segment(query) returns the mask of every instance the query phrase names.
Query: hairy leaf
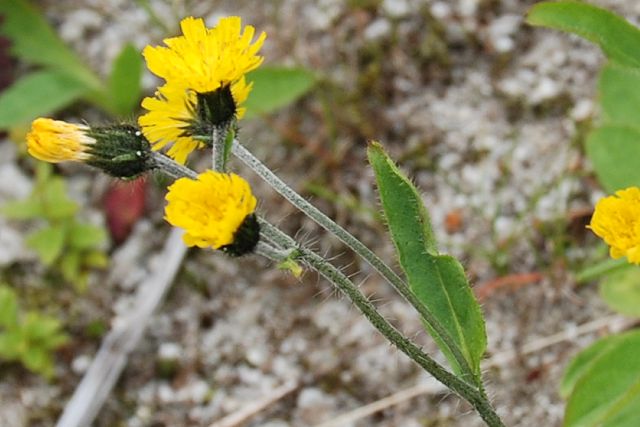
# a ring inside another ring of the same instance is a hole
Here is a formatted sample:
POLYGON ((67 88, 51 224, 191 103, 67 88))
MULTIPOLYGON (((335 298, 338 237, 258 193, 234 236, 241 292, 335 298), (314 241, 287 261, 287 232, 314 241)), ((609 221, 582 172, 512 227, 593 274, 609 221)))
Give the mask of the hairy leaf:
MULTIPOLYGON (((479 305, 472 292, 460 263, 453 257, 438 253, 428 213, 417 191, 410 181, 403 175, 389 158, 379 144, 375 143, 369 147, 368 156, 374 171, 385 217, 396 249, 400 264, 406 275, 411 289, 441 324, 459 348, 478 379, 480 370, 480 361, 486 349, 486 337, 484 321, 479 305)), ((461 369, 449 350, 443 343, 441 337, 428 327, 429 331, 447 357, 456 372, 460 373, 461 369)))

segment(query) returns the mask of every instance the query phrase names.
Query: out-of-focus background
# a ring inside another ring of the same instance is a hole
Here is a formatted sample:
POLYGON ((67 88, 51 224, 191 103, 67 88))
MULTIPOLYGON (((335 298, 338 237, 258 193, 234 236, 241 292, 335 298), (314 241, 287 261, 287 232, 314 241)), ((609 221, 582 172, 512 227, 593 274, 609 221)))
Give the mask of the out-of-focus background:
MULTIPOLYGON (((597 118, 596 77, 604 58, 597 48, 569 35, 527 26, 522 19, 534 0, 339 0, 302 1, 58 0, 34 2, 51 26, 98 78, 106 82, 126 43, 133 45, 132 63, 144 46, 179 33, 178 22, 185 16, 203 17, 211 27, 222 16, 235 15, 269 35, 262 50, 266 66, 298 67, 314 73, 312 88, 281 109, 241 121, 240 140, 285 180, 392 264, 394 253, 380 216, 373 176, 364 157, 368 139, 380 140, 422 191, 442 249, 461 258, 486 315, 489 342, 488 391, 507 426, 559 426, 564 408, 557 383, 570 356, 608 330, 606 321, 584 333, 578 326, 611 316, 593 285, 576 286, 575 273, 606 257, 606 252, 586 228, 595 201, 603 195, 583 151, 584 134, 597 118)), ((309 273, 299 280, 254 255, 235 260, 205 249, 188 253, 165 301, 161 304, 94 425, 99 426, 205 426, 268 396, 282 384, 295 384, 291 391, 253 414, 248 426, 480 426, 480 418, 455 396, 429 387, 411 397, 395 395, 396 403, 343 422, 337 417, 429 381, 427 375, 382 339, 361 315, 324 281, 309 273)), ((33 354, 0 361, 0 426, 53 426, 108 330, 132 309, 136 287, 164 260, 159 254, 170 228, 163 220, 163 196, 168 180, 156 175, 123 186, 83 165, 40 166, 23 152, 26 127, 12 126, 0 144, 0 204, 48 197, 66 212, 29 211, 25 204, 0 217, 0 281, 12 291, 12 305, 25 325, 31 311, 33 354), (76 246, 50 245, 71 229, 88 238, 76 246), (42 338, 37 330, 55 331, 42 338)), ((395 323, 433 355, 436 351, 415 313, 369 267, 291 207, 237 162, 232 165, 249 179, 259 197, 261 214, 335 259, 395 323)), ((130 122, 139 114, 138 99, 107 109, 86 100, 66 104, 49 114, 68 121, 104 124, 121 114, 130 122)), ((42 72, 42 62, 10 59, 6 38, 0 45, 0 81, 8 87, 30 73, 42 72)), ((640 5, 630 0, 592 0, 637 22, 640 5)), ((145 68, 142 77, 142 93, 149 96, 159 83, 145 68)), ((191 166, 204 168, 210 158, 205 152, 191 166)))

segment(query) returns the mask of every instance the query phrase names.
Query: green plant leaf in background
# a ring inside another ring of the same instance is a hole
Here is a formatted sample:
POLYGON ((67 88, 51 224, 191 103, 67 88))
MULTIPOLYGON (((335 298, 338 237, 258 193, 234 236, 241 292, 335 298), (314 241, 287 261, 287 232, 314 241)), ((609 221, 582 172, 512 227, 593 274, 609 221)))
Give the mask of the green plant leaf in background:
POLYGON ((604 188, 610 193, 631 186, 640 186, 640 168, 637 161, 640 157, 640 130, 626 126, 614 125, 605 125, 591 132, 588 136, 586 142, 586 152, 592 163, 597 176, 604 188))
POLYGON ((637 330, 606 338, 596 343, 579 354, 571 364, 563 381, 563 391, 572 390, 566 409, 564 427, 634 427, 638 425, 638 408, 640 408, 640 356, 640 331, 637 330))
POLYGON ((49 266, 61 255, 65 242, 65 232, 64 227, 58 226, 49 226, 34 232, 28 236, 26 242, 28 246, 35 251, 36 251, 44 265, 49 266))
POLYGON ((114 62, 108 84, 108 93, 112 110, 121 116, 125 116, 130 115, 139 103, 141 95, 141 79, 143 67, 143 63, 141 54, 132 44, 126 44, 114 62))
POLYGON ((631 316, 640 317, 640 268, 634 266, 631 268, 617 271, 607 276, 599 285, 600 295, 610 308, 619 313, 631 316))
MULTIPOLYGON (((476 376, 475 381, 480 381, 480 361, 486 349, 486 337, 484 321, 480 307, 471 290, 462 267, 455 258, 438 253, 428 213, 416 189, 411 183, 398 169, 379 144, 373 142, 368 149, 368 156, 375 174, 384 214, 397 252, 400 264, 406 275, 411 289, 442 325, 459 348, 476 376)), ((461 368, 441 339, 428 325, 427 328, 457 373, 461 373, 461 368)))
POLYGON ((68 241, 69 247, 78 250, 84 250, 96 248, 105 242, 107 238, 107 234, 104 228, 88 224, 78 223, 74 223, 69 227, 68 234, 68 241))
POLYGON ((607 10, 581 2, 569 1, 561 1, 557 2, 542 2, 535 5, 531 8, 527 16, 527 22, 532 25, 548 27, 576 34, 600 46, 609 59, 624 65, 640 67, 640 31, 623 18, 607 10))
POLYGON ((253 82, 253 87, 250 95, 244 104, 247 109, 246 113, 246 117, 251 117, 266 114, 291 103, 309 91, 314 85, 316 81, 314 74, 307 70, 300 68, 266 67, 261 67, 247 75, 247 82, 253 82))
POLYGON ((23 77, 17 81, 0 95, 0 128, 8 128, 12 126, 27 123, 37 117, 68 106, 87 92, 86 86, 75 79, 57 71, 48 70, 34 72, 23 77))
POLYGON ((617 124, 640 128, 640 117, 638 113, 640 110, 640 68, 625 67, 613 63, 609 63, 602 69, 599 80, 599 86, 600 100, 606 124, 617 124))
POLYGON ((0 285, 0 328, 4 327, 5 328, 11 327, 18 323, 18 308, 17 297, 14 291, 6 285, 0 285))
POLYGON ((0 208, 0 214, 9 219, 36 219, 44 217, 44 211, 42 205, 38 200, 32 199, 27 199, 25 200, 13 201, 3 204, 0 208))
POLYGON ((12 41, 11 48, 13 54, 28 63, 45 66, 58 71, 68 76, 76 79, 78 83, 82 83, 88 90, 102 90, 102 85, 100 81, 95 75, 69 47, 58 36, 40 12, 26 0, 2 0, 0 4, 0 15, 3 15, 4 20, 0 25, 0 33, 12 41))

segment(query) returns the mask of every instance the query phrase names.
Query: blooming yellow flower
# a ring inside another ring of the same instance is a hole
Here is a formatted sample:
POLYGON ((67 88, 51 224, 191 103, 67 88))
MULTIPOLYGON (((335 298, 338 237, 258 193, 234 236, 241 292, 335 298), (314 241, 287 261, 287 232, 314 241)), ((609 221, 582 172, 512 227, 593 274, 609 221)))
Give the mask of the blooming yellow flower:
POLYGON ((248 25, 242 32, 241 17, 228 17, 221 19, 216 27, 207 30, 202 19, 188 17, 181 21, 182 36, 165 39, 166 47, 161 46, 155 47, 149 46, 144 49, 143 55, 151 72, 171 83, 202 93, 214 91, 223 86, 234 83, 248 72, 258 67, 264 59, 256 54, 267 36, 263 31, 254 43, 251 43, 255 33, 254 27, 248 25))
POLYGON ((38 159, 49 162, 56 163, 64 161, 83 161, 90 157, 87 151, 90 147, 96 143, 95 139, 87 135, 89 126, 72 124, 62 121, 54 120, 46 118, 39 118, 32 122, 32 129, 27 135, 27 146, 29 154, 38 159))
POLYGON ((183 239, 187 246, 209 247, 226 250, 230 248, 233 255, 240 255, 253 249, 258 240, 258 229, 254 213, 257 202, 248 183, 238 175, 209 171, 205 171, 194 180, 187 178, 180 178, 170 186, 166 199, 168 203, 165 209, 165 219, 174 226, 183 228, 185 232, 183 239))
MULTIPOLYGON (((167 83, 156 91, 155 97, 147 97, 142 101, 142 105, 148 112, 140 117, 138 121, 145 136, 151 143, 154 150, 159 150, 172 143, 167 154, 179 163, 184 164, 189 154, 197 148, 202 148, 203 142, 194 139, 192 135, 211 135, 211 125, 203 122, 198 110, 198 103, 203 101, 194 90, 186 89, 180 85, 167 83)), ((242 77, 231 85, 231 94, 236 106, 236 118, 241 119, 246 109, 240 106, 247 98, 252 85, 247 83, 244 77, 242 77)))
POLYGON ((631 187, 626 189, 617 191, 614 196, 606 197, 597 202, 589 227, 610 246, 610 256, 615 259, 626 256, 629 263, 640 264, 640 187, 631 187))
POLYGON ((261 47, 266 36, 264 32, 252 43, 256 29, 247 25, 243 31, 240 17, 229 17, 221 19, 217 26, 210 29, 206 28, 203 20, 190 17, 181 21, 183 35, 163 40, 166 46, 146 47, 143 52, 149 68, 153 73, 166 80, 166 84, 156 92, 155 97, 145 98, 141 106, 149 111, 138 119, 145 137, 151 142, 154 151, 173 143, 167 154, 182 164, 192 151, 203 146, 202 141, 192 137, 208 137, 216 126, 226 126, 234 119, 241 119, 246 109, 239 107, 247 98, 252 86, 246 83, 245 74, 259 66, 264 59, 256 54, 261 47))

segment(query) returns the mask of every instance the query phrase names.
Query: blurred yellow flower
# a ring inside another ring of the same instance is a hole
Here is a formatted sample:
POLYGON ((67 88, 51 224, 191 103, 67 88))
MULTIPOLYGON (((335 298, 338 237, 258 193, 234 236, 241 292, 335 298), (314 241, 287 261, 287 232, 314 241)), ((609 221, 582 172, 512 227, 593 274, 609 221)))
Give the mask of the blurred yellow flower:
POLYGON ((87 152, 88 148, 96 143, 95 139, 87 135, 89 127, 85 125, 78 125, 56 120, 45 118, 39 118, 33 121, 31 130, 27 135, 27 147, 29 154, 36 158, 47 162, 56 163, 64 161, 83 161, 90 157, 87 152))
POLYGON ((256 55, 267 37, 263 31, 254 43, 251 43, 255 33, 255 28, 249 25, 242 30, 241 17, 227 17, 220 20, 216 27, 210 29, 206 28, 203 19, 189 17, 182 20, 181 25, 183 35, 163 40, 167 47, 160 46, 156 47, 148 46, 142 51, 151 72, 164 79, 169 83, 174 83, 199 93, 206 93, 234 83, 248 72, 258 67, 264 58, 256 55))
POLYGON ((194 180, 182 177, 169 187, 166 199, 168 203, 165 209, 165 219, 172 225, 186 230, 183 239, 187 246, 210 247, 217 249, 229 250, 232 255, 239 255, 251 251, 257 242, 259 232, 254 213, 257 202, 248 183, 238 175, 209 171, 205 171, 194 180))
POLYGON ((610 246, 610 256, 615 259, 625 256, 630 263, 640 264, 640 187, 631 187, 616 192, 614 196, 605 197, 596 204, 589 228, 610 246))
MULTIPOLYGON (((211 124, 203 122, 202 114, 198 113, 199 105, 203 100, 198 98, 197 93, 180 85, 167 83, 156 91, 155 97, 147 97, 142 102, 142 107, 149 111, 139 118, 138 122, 146 138, 150 141, 153 150, 159 150, 170 144, 167 154, 180 164, 184 164, 189 154, 196 149, 204 147, 204 143, 192 137, 198 135, 202 136, 211 134, 211 124)), ((241 119, 245 112, 245 108, 239 107, 247 98, 251 88, 251 84, 247 84, 245 78, 241 78, 231 85, 231 94, 236 106, 236 118, 241 119)))

